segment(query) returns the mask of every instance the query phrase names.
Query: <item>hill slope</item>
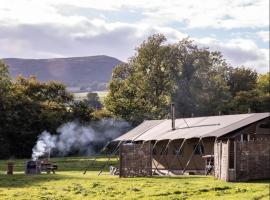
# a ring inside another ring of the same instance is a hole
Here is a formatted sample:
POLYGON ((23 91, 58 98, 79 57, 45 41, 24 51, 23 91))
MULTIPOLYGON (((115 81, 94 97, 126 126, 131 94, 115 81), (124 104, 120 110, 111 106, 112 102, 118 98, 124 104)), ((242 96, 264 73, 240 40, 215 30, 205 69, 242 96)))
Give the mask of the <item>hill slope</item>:
POLYGON ((122 62, 115 58, 107 56, 100 56, 78 57, 61 58, 45 59, 31 59, 9 58, 3 58, 4 62, 9 65, 9 70, 13 78, 19 75, 26 77, 31 75, 35 75, 38 79, 42 81, 55 80, 60 81, 64 83, 70 87, 74 86, 77 87, 82 87, 84 88, 89 87, 93 90, 102 90, 111 78, 112 71, 115 66, 122 62))

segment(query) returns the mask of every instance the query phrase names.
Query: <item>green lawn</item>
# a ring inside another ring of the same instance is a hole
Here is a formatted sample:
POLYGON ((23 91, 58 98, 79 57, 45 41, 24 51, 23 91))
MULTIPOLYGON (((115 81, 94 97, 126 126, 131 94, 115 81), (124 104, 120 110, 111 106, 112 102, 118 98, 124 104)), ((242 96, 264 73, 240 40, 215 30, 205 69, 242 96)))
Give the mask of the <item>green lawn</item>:
POLYGON ((0 199, 24 199, 26 200, 41 199, 47 200, 52 199, 81 199, 163 199, 223 199, 235 199, 239 200, 244 199, 262 199, 269 200, 269 181, 260 181, 245 183, 228 183, 218 180, 216 180, 212 177, 196 176, 163 177, 141 178, 120 178, 116 176, 110 176, 107 171, 98 177, 99 168, 106 162, 106 158, 99 158, 96 165, 85 175, 82 174, 85 167, 89 162, 90 158, 78 158, 70 157, 68 158, 52 159, 58 164, 59 168, 56 174, 46 174, 31 176, 23 174, 24 164, 25 160, 15 160, 16 166, 14 176, 9 176, 5 174, 6 166, 7 161, 0 161, 0 199))

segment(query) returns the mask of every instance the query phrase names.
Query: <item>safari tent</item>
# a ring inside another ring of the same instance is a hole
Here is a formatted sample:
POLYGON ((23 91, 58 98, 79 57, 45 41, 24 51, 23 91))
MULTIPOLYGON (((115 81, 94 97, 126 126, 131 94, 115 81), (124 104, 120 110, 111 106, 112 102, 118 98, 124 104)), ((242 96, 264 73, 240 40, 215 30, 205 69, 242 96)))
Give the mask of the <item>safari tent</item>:
POLYGON ((191 174, 204 174, 209 163, 213 163, 213 169, 211 173, 216 177, 228 181, 239 181, 244 180, 270 178, 270 144, 269 121, 269 113, 250 113, 246 114, 241 114, 187 118, 156 120, 147 120, 125 134, 113 140, 118 144, 119 150, 120 163, 119 165, 120 177, 141 176, 152 176, 153 174, 166 175, 191 174))

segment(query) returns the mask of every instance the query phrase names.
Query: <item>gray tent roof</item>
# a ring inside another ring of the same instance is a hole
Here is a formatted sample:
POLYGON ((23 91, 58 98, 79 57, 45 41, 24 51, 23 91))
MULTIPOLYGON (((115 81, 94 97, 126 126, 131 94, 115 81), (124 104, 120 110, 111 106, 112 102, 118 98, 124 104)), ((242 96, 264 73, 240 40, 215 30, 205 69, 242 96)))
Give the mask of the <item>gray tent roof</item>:
POLYGON ((115 139, 114 141, 122 141, 122 140, 126 141, 130 140, 131 141, 135 140, 136 138, 148 130, 162 122, 164 121, 162 120, 147 120, 142 123, 125 134, 115 139))
POLYGON ((269 117, 269 113, 252 113, 248 114, 226 115, 219 116, 199 117, 194 118, 176 119, 175 123, 176 129, 174 130, 171 129, 171 119, 161 120, 149 120, 144 122, 127 133, 115 139, 114 141, 140 141, 163 140, 190 139, 191 138, 217 137, 219 137, 252 123, 263 119, 269 117))

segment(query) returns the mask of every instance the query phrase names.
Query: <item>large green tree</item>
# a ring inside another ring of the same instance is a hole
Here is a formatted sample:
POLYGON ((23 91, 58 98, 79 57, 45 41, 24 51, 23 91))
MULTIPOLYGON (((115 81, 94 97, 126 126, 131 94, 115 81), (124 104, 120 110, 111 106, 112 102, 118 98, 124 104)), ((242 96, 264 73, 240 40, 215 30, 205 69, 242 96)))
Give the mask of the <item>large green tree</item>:
POLYGON ((190 116, 192 113, 197 115, 202 114, 213 114, 218 112, 220 106, 220 102, 226 101, 230 98, 229 87, 226 81, 228 70, 228 66, 219 52, 211 52, 207 49, 196 46, 192 40, 184 39, 176 44, 170 45, 166 44, 166 38, 162 35, 153 35, 140 45, 135 55, 131 58, 127 64, 122 64, 115 68, 111 82, 109 86, 109 93, 105 101, 106 108, 113 113, 120 117, 136 123, 146 119, 160 119, 168 116, 170 102, 175 102, 177 109, 177 116, 190 116))
MULTIPOLYGON (((242 79, 238 79, 238 83, 243 85, 241 90, 238 90, 230 101, 223 107, 227 110, 224 110, 225 113, 245 113, 249 111, 250 112, 269 112, 270 110, 270 105, 269 107, 270 100, 270 96, 269 91, 270 85, 269 72, 264 74, 260 74, 254 81, 255 72, 249 69, 243 69, 239 70, 238 68, 234 69, 239 75, 239 71, 245 72, 244 73, 239 76, 241 77, 245 76, 243 74, 247 74, 245 78, 243 78, 243 83, 240 83, 242 79)), ((233 84, 237 86, 237 83, 233 84)))
POLYGON ((89 106, 89 104, 87 100, 82 100, 84 101, 77 101, 70 105, 70 109, 72 116, 72 118, 77 120, 82 123, 89 122, 93 117, 92 115, 94 110, 93 108, 89 106))
POLYGON ((265 94, 269 95, 270 91, 270 72, 267 73, 259 75, 258 79, 257 80, 257 88, 262 92, 265 94))
POLYGON ((165 43, 166 39, 163 35, 154 35, 149 37, 147 41, 143 43, 136 49, 137 51, 136 55, 131 58, 127 64, 122 64, 114 68, 112 80, 109 86, 109 93, 105 101, 106 108, 113 113, 120 117, 136 123, 142 121, 143 119, 162 118, 166 116, 168 112, 168 107, 173 86, 171 79, 170 80, 169 65, 170 61, 169 48, 165 43))
POLYGON ((37 140, 37 138, 42 131, 46 130, 53 134, 56 134, 56 129, 62 124, 69 121, 77 120, 82 123, 88 123, 93 120, 99 120, 103 118, 107 118, 112 116, 110 112, 105 109, 94 111, 93 107, 98 108, 98 103, 97 94, 90 94, 88 101, 75 101, 70 93, 66 91, 66 86, 61 83, 55 81, 41 82, 34 75, 27 78, 20 76, 12 80, 8 71, 8 66, 1 62, 0 63, 0 158, 17 157, 28 157, 32 154, 32 149, 37 140))
POLYGON ((228 84, 230 88, 230 92, 231 92, 233 96, 236 95, 237 92, 244 91, 248 91, 254 89, 256 86, 258 75, 256 71, 249 68, 246 68, 242 66, 243 67, 231 68, 229 74, 228 84))
POLYGON ((270 110, 269 108, 270 96, 262 94, 260 90, 255 89, 253 90, 245 91, 241 91, 236 94, 226 105, 224 108, 223 112, 227 114, 233 114, 231 113, 237 114, 241 113, 254 112, 269 112, 270 110))
POLYGON ((98 95, 98 93, 93 92, 89 92, 87 95, 87 99, 88 105, 92 108, 97 110, 102 108, 102 105, 100 99, 98 95))
POLYGON ((53 134, 61 124, 71 120, 77 119, 89 122, 92 118, 91 114, 92 110, 87 104, 85 105, 74 103, 72 95, 66 91, 65 85, 54 81, 44 82, 40 82, 33 75, 26 79, 20 76, 16 79, 12 81, 8 71, 8 66, 3 63, 0 63, 0 158, 13 156, 22 157, 31 155, 32 148, 36 141, 38 136, 42 131, 47 130, 53 134))
POLYGON ((219 52, 211 52, 205 48, 200 48, 192 41, 188 39, 182 39, 179 43, 172 46, 170 55, 172 56, 170 64, 171 74, 175 84, 175 89, 173 93, 173 100, 176 104, 178 116, 189 116, 193 113, 195 115, 203 115, 216 114, 220 108, 221 103, 228 100, 230 96, 228 87, 226 81, 226 75, 228 72, 228 68, 227 64, 219 52))
MULTIPOLYGON (((68 121, 70 118, 69 112, 67 112, 66 105, 72 101, 73 97, 65 91, 65 86, 56 82, 45 82, 45 83, 38 81, 33 75, 27 79, 19 76, 17 79, 10 83, 9 89, 4 96, 6 101, 0 104, 5 109, 1 109, 1 135, 4 139, 5 144, 8 145, 5 150, 1 152, 0 157, 5 157, 8 155, 23 157, 31 154, 32 148, 37 139, 37 137, 43 130, 47 130, 51 132, 55 132, 56 128, 64 122, 68 121)), ((3 79, 3 75, 1 75, 1 79, 3 79)))
POLYGON ((0 60, 0 157, 7 157, 8 155, 9 144, 7 141, 8 136, 6 132, 5 131, 8 127, 7 121, 11 116, 11 112, 9 112, 9 110, 11 106, 10 100, 12 99, 10 94, 10 90, 12 86, 11 78, 8 71, 8 66, 6 65, 0 60))
POLYGON ((196 116, 205 115, 215 115, 221 112, 222 114, 237 113, 245 113, 250 109, 255 112, 261 112, 266 111, 267 100, 270 96, 265 93, 268 87, 266 83, 267 76, 258 76, 257 71, 242 67, 233 67, 228 64, 220 52, 211 51, 206 48, 202 48, 197 46, 194 41, 186 38, 174 44, 166 44, 166 38, 162 35, 152 35, 137 48, 134 56, 129 59, 128 63, 118 65, 114 70, 112 80, 109 85, 109 93, 105 101, 106 108, 112 113, 117 116, 136 123, 143 121, 145 119, 159 119, 168 117, 170 103, 174 102, 176 106, 176 113, 177 117, 190 117, 192 114, 196 116))

